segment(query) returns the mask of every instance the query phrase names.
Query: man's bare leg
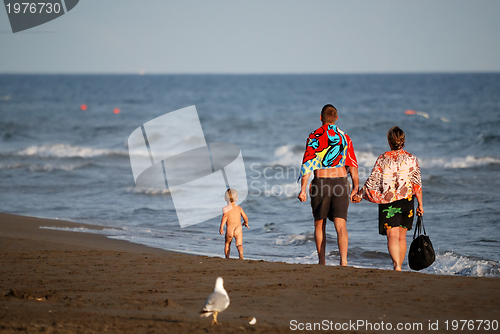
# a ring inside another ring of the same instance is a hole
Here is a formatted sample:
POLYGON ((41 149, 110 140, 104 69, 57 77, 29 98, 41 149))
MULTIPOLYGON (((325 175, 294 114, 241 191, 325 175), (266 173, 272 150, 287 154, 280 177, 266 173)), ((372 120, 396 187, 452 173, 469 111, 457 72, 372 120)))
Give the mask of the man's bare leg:
POLYGON ((315 223, 315 239, 318 256, 320 265, 325 265, 325 261, 326 239, 326 219, 321 219, 323 220, 316 220, 315 223))
POLYGON ((346 220, 342 218, 336 217, 334 219, 334 224, 336 229, 337 235, 338 245, 340 256, 340 265, 343 266, 347 266, 348 241, 348 234, 346 226, 346 220))

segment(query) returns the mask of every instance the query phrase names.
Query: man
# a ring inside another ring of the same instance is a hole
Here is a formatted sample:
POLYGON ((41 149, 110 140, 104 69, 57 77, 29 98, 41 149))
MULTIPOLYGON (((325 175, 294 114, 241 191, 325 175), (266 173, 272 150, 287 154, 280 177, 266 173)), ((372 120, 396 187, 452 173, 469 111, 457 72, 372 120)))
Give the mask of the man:
POLYGON ((298 197, 301 202, 308 200, 306 190, 310 174, 314 170, 314 177, 310 187, 311 204, 314 218, 316 246, 320 265, 325 265, 326 227, 326 219, 333 221, 336 229, 341 266, 347 266, 348 235, 346 227, 347 211, 350 200, 354 202, 354 196, 358 193, 359 182, 357 161, 350 137, 338 128, 335 124, 338 119, 337 109, 332 104, 327 104, 322 109, 320 119, 323 125, 309 135, 306 145, 301 171, 301 190, 298 197), (352 191, 347 178, 348 170, 352 180, 352 191))

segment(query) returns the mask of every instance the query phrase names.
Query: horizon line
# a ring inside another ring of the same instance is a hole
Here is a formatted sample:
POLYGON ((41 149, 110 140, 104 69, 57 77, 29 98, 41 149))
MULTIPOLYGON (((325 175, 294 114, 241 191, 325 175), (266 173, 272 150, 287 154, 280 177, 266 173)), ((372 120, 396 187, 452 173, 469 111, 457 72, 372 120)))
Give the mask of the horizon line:
POLYGON ((0 72, 0 75, 135 75, 139 76, 168 75, 250 75, 329 75, 398 75, 421 74, 500 74, 500 70, 483 71, 475 70, 465 70, 461 71, 389 71, 385 72, 381 71, 365 72, 149 72, 145 71, 125 72, 96 72, 92 71, 86 72, 0 72))

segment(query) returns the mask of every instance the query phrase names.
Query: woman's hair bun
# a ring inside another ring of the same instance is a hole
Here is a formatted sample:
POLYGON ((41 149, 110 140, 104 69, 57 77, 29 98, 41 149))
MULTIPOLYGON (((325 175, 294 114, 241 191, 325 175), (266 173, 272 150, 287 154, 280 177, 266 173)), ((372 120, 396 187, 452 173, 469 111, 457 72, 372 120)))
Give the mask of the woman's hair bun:
POLYGON ((390 146, 392 150, 397 150, 403 148, 405 144, 405 135, 404 131, 397 126, 394 126, 388 131, 387 138, 390 146))

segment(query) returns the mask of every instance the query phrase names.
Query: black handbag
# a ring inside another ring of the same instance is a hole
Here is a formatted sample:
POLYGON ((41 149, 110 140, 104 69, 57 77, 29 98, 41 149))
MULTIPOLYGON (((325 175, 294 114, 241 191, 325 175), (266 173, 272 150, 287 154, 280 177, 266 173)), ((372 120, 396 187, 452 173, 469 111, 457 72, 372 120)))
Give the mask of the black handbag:
POLYGON ((411 243, 408 256, 408 260, 410 268, 414 270, 421 270, 426 268, 430 266, 435 260, 435 252, 432 244, 429 237, 426 234, 425 228, 423 224, 423 216, 418 216, 416 224, 412 243, 411 243), (423 235, 421 233, 423 228, 423 235), (418 230, 418 236, 416 236, 418 230))

